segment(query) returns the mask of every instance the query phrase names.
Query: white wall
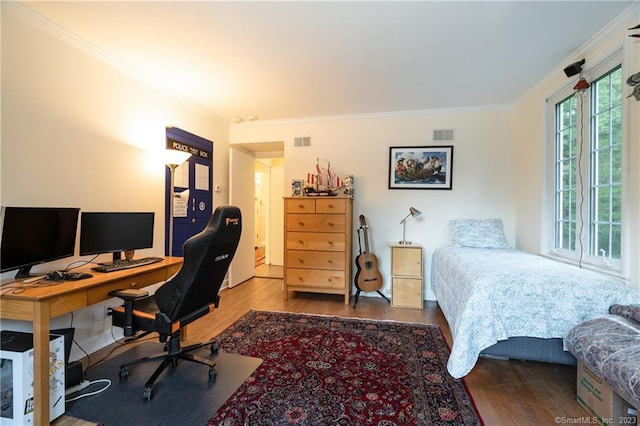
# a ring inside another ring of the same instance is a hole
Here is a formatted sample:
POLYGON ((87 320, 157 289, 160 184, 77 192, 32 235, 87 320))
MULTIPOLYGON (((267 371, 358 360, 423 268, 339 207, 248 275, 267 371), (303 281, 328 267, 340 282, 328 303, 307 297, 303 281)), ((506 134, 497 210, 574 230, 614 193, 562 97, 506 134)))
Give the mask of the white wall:
POLYGON ((282 202, 282 197, 291 193, 284 190, 284 159, 278 158, 271 161, 271 166, 269 196, 269 222, 267 226, 269 227, 269 250, 267 254, 266 262, 272 265, 284 265, 284 244, 283 240, 284 224, 284 206, 282 202))
MULTIPOLYGON (((606 27, 594 38, 571 55, 542 81, 536 85, 518 101, 515 111, 515 197, 517 245, 524 250, 536 253, 545 253, 544 243, 547 229, 545 178, 552 175, 547 168, 546 156, 548 148, 546 122, 546 99, 563 89, 575 85, 577 78, 568 79, 562 70, 565 66, 583 58, 587 60, 583 67, 586 73, 622 47, 623 69, 623 78, 640 71, 640 40, 628 37, 628 28, 640 22, 640 2, 606 27)), ((628 188, 624 205, 623 221, 625 229, 623 247, 627 254, 624 272, 632 287, 640 289, 640 200, 640 107, 640 102, 631 97, 623 99, 623 112, 628 126, 624 129, 625 150, 628 160, 624 172, 628 188)), ((624 96, 631 92, 631 86, 623 85, 624 96)))
MULTIPOLYGON (((175 97, 158 91, 120 69, 39 20, 21 7, 2 1, 2 95, 1 172, 0 201, 3 206, 75 206, 87 211, 155 211, 156 219, 153 249, 145 250, 145 254, 162 255, 164 243, 164 213, 165 167, 158 155, 165 147, 165 126, 172 125, 214 141, 214 183, 225 189, 220 193, 214 193, 214 205, 228 203, 228 124, 175 97)), ((73 321, 77 338, 89 353, 111 342, 110 319, 105 325, 104 306, 118 302, 114 301, 76 312, 73 321)), ((34 267, 34 271, 46 271, 65 266, 74 259, 34 267)), ((71 315, 64 315, 53 320, 52 327, 70 326, 71 315)), ((28 329, 28 324, 9 323, 5 321, 1 327, 28 329)))
MULTIPOLYGON (((230 143, 244 143, 274 140, 285 140, 285 156, 284 193, 290 194, 291 179, 302 178, 314 171, 317 157, 324 168, 330 160, 332 171, 341 176, 353 173, 355 180, 354 223, 357 229, 357 216, 364 214, 370 227, 369 232, 371 251, 378 257, 380 269, 385 281, 382 291, 390 296, 390 250, 387 243, 399 240, 403 236, 400 221, 412 206, 423 212, 421 218, 407 220, 407 239, 420 244, 425 248, 425 287, 427 299, 435 299, 430 287, 431 254, 435 248, 450 243, 447 225, 448 219, 464 217, 484 218, 499 217, 504 220, 507 238, 511 244, 515 244, 515 232, 513 141, 513 112, 508 106, 468 110, 430 111, 412 114, 325 118, 282 122, 245 123, 231 126, 230 143), (434 145, 431 139, 432 129, 454 128, 456 137, 454 142, 452 190, 388 190, 389 146, 417 146, 434 145), (293 141, 295 136, 311 136, 311 147, 293 148, 293 141)), ((358 250, 357 235, 354 231, 354 254, 358 250)))

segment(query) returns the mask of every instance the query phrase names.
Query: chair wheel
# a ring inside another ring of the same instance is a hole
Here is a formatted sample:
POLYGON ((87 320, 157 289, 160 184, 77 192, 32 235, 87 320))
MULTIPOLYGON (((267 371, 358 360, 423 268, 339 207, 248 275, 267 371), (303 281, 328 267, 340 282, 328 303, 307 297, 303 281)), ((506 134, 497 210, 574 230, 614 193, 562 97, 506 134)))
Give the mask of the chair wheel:
POLYGON ((143 392, 143 400, 149 401, 151 400, 152 392, 151 388, 147 386, 143 392))
POLYGON ((217 371, 215 367, 211 367, 209 370, 209 380, 212 381, 216 381, 217 377, 217 371))
POLYGON ((125 379, 128 378, 129 374, 128 369, 127 371, 126 367, 120 367, 119 374, 120 381, 125 379))
POLYGON ((217 354, 219 351, 219 347, 216 341, 211 344, 210 350, 212 354, 217 354))

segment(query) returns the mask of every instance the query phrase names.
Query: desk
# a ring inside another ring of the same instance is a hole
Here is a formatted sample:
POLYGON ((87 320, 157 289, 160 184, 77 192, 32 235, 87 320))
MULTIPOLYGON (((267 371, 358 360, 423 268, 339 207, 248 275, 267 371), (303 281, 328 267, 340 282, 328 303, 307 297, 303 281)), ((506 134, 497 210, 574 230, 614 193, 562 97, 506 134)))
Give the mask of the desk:
POLYGON ((179 257, 167 257, 163 261, 149 265, 107 273, 91 272, 94 277, 83 280, 65 282, 59 285, 30 288, 19 294, 7 294, 0 298, 0 318, 29 321, 33 323, 34 345, 34 425, 49 425, 49 388, 48 384, 50 319, 97 303, 112 298, 107 294, 113 290, 127 288, 140 288, 166 280, 179 270, 183 259, 179 257))

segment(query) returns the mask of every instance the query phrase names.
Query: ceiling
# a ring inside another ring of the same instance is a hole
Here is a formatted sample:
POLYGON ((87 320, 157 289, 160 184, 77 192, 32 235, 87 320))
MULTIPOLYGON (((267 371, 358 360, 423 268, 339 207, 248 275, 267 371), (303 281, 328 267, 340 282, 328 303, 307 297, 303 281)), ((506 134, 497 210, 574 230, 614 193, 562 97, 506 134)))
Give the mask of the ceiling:
POLYGON ((226 120, 253 116, 260 120, 283 120, 296 118, 397 112, 513 103, 534 84, 542 79, 634 2, 630 1, 475 1, 352 2, 184 1, 23 2, 31 9, 64 29, 67 35, 80 39, 112 60, 185 97, 226 120))

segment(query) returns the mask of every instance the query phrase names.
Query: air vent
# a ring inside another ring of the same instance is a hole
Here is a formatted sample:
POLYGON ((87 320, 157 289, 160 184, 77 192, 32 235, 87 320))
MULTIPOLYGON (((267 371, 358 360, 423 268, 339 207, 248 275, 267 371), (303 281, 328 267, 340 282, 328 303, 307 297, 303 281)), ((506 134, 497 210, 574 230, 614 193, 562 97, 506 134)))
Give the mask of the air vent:
POLYGON ((310 142, 310 137, 295 137, 294 142, 294 147, 308 147, 311 145, 310 142))
POLYGON ((434 129, 433 132, 433 141, 437 142, 446 141, 453 141, 454 139, 454 130, 452 129, 434 129))

